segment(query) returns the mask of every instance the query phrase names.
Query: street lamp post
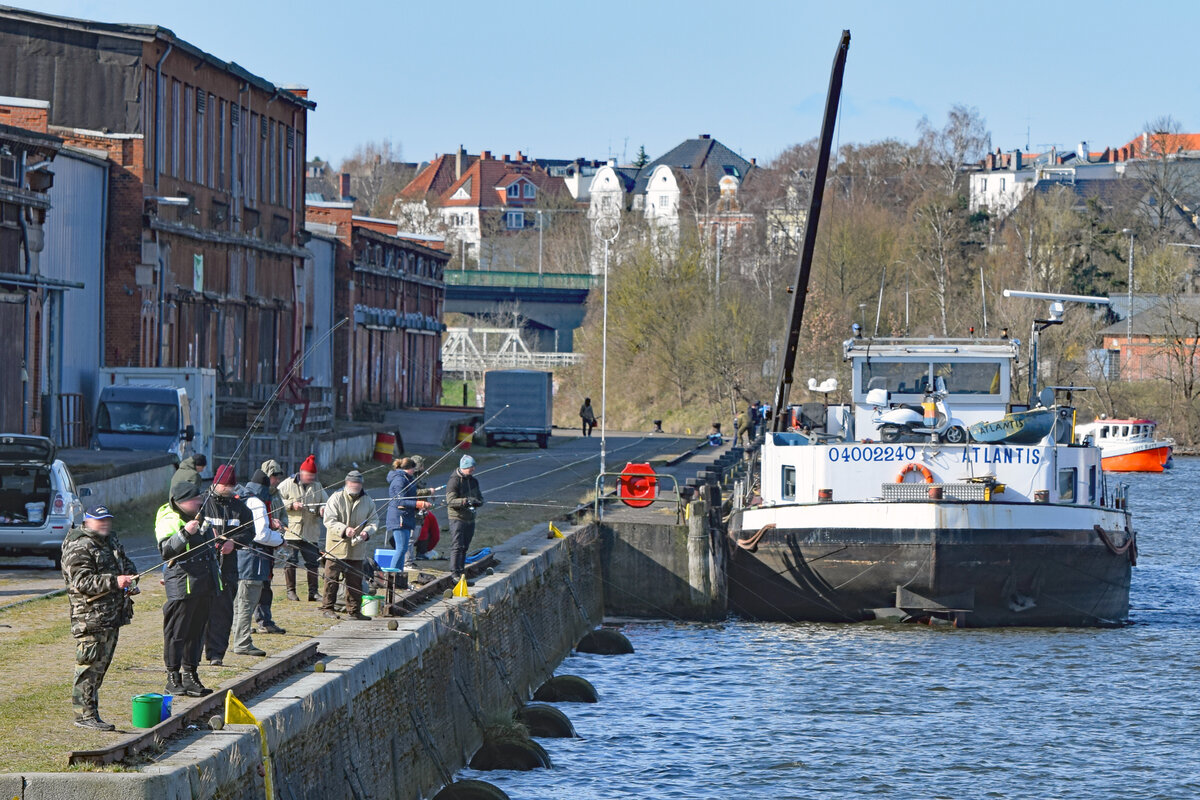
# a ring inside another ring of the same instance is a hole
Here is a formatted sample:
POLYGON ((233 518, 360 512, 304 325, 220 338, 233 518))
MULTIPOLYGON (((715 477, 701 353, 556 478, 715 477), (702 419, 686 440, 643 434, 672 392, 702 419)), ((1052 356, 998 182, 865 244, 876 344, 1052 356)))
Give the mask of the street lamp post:
POLYGON ((538 261, 539 273, 539 286, 541 282, 543 273, 543 253, 542 244, 543 240, 542 236, 543 228, 542 210, 536 210, 538 223, 539 241, 538 261))
POLYGON ((598 219, 596 225, 596 234, 604 241, 603 284, 602 358, 601 418, 600 423, 601 431, 599 473, 600 473, 599 490, 604 491, 604 474, 606 470, 606 427, 607 423, 606 404, 607 364, 608 283, 610 246, 618 236, 620 227, 619 219, 606 215, 598 219))
MULTIPOLYGON (((1126 228, 1121 230, 1121 233, 1129 236, 1130 240, 1128 260, 1127 291, 1127 331, 1126 344, 1127 352, 1131 345, 1132 322, 1133 310, 1132 304, 1133 286, 1134 277, 1133 273, 1134 243, 1135 233, 1132 229, 1126 228)), ((1126 357, 1128 360, 1128 351, 1126 357)))

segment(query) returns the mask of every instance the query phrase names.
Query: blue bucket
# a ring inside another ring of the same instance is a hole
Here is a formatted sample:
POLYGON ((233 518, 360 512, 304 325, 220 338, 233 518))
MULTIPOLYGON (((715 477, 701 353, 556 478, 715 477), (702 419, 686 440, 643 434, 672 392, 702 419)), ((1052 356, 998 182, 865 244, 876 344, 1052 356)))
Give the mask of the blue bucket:
POLYGON ((161 712, 160 721, 164 721, 170 717, 172 713, 172 707, 173 695, 169 694, 163 694, 162 699, 161 712))

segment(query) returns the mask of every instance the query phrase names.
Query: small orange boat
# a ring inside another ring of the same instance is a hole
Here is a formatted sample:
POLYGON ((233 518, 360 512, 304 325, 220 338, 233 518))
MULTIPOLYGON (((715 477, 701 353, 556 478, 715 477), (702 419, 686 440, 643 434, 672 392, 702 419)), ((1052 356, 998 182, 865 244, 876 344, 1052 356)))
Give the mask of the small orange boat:
POLYGON ((1091 437, 1094 443, 1101 451, 1103 470, 1113 472, 1161 472, 1170 467, 1174 443, 1172 439, 1157 440, 1155 436, 1156 422, 1144 419, 1099 419, 1091 423, 1076 427, 1077 438, 1091 437))

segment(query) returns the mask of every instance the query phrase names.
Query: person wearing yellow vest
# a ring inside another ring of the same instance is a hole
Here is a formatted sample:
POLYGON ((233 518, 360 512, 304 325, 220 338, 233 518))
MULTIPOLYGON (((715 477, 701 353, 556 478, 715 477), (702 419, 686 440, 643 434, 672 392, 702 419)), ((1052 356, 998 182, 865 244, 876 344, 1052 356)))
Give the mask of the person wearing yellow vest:
POLYGON ((166 691, 171 694, 199 697, 212 693, 200 683, 197 672, 207 623, 213 598, 222 585, 217 559, 218 545, 210 527, 204 526, 198 516, 205 499, 192 482, 182 482, 171 488, 170 500, 157 510, 155 534, 160 554, 165 559, 164 578, 167 600, 163 606, 164 644, 164 660, 168 676, 166 691))

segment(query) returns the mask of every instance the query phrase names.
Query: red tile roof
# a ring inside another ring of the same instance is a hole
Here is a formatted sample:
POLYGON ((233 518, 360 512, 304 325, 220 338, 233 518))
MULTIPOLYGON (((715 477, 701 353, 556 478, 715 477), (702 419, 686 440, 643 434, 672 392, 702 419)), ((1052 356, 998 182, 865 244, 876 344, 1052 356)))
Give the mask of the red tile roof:
MULTIPOLYGON (((434 159, 399 193, 401 197, 411 200, 418 200, 430 194, 440 196, 452 185, 458 180, 455 174, 455 154, 443 154, 434 159)), ((473 164, 478 161, 478 156, 466 155, 467 164, 473 164)))

